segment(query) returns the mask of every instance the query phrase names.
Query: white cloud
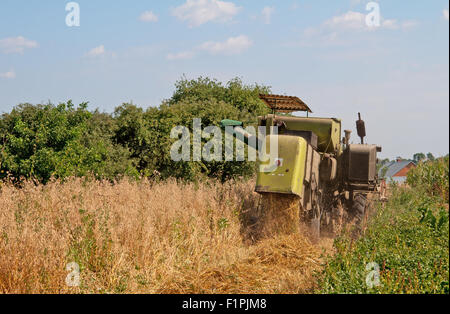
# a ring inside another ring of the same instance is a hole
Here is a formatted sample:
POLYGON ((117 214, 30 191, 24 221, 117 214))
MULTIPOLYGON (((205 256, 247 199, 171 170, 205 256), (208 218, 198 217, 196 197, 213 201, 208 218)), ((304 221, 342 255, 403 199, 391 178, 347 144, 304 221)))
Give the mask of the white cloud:
POLYGON ((100 46, 94 48, 89 51, 85 56, 90 57, 99 57, 105 55, 107 53, 105 49, 104 45, 100 45, 100 46))
POLYGON ((145 22, 154 22, 152 23, 158 22, 159 19, 158 16, 151 11, 145 11, 140 15, 139 20, 145 22))
POLYGON ((392 30, 401 29, 406 30, 414 27, 418 25, 418 22, 413 20, 408 20, 400 22, 394 19, 385 19, 381 17, 380 20, 381 25, 377 27, 375 26, 369 26, 366 21, 366 15, 362 13, 353 11, 346 12, 348 13, 337 16, 331 18, 318 27, 307 28, 304 33, 307 37, 318 36, 323 36, 327 38, 337 38, 339 33, 346 32, 353 32, 374 31, 383 29, 392 30))
MULTIPOLYGON (((390 20, 383 20, 382 19, 380 28, 391 29, 398 29, 400 26, 397 20, 393 19, 388 19, 390 20)), ((377 29, 373 27, 372 27, 371 29, 377 29)), ((402 25, 404 25, 403 22, 402 25)))
POLYGON ((242 9, 231 2, 215 0, 187 0, 186 3, 172 10, 172 14, 180 20, 188 23, 190 27, 196 27, 212 21, 217 22, 226 22, 231 20, 242 9))
POLYGON ((21 36, 17 36, 19 37, 14 37, 2 39, 0 39, 0 51, 7 54, 12 53, 20 53, 20 54, 24 53, 24 50, 30 48, 36 48, 38 45, 36 41, 30 40, 27 39, 21 36))
POLYGON ((413 20, 408 20, 401 22, 398 21, 394 19, 389 19, 391 20, 382 20, 381 23, 381 29, 387 29, 396 30, 400 29, 403 30, 407 30, 415 27, 419 24, 417 21, 413 20))
POLYGON ((246 35, 240 35, 242 36, 228 38, 225 42, 211 42, 213 41, 203 43, 199 48, 212 54, 221 54, 230 55, 239 54, 245 51, 251 47, 253 43, 246 35))
POLYGON ((356 30, 361 29, 366 27, 365 20, 365 15, 361 13, 357 12, 350 11, 340 16, 336 16, 328 20, 324 23, 325 26, 330 28, 351 29, 356 30))
POLYGON ((0 73, 0 78, 11 79, 12 79, 16 78, 16 74, 14 70, 11 70, 11 71, 3 73, 0 73))
POLYGON ((378 27, 371 27, 367 25, 366 20, 366 14, 354 11, 350 11, 342 15, 336 16, 325 22, 324 26, 334 30, 347 30, 362 31, 366 30, 387 29, 397 29, 404 26, 407 27, 411 26, 413 23, 416 24, 416 22, 412 21, 407 21, 399 25, 398 21, 394 19, 385 19, 381 18, 381 25, 378 27))
POLYGON ((444 9, 443 11, 443 15, 446 20, 448 21, 449 19, 449 10, 448 9, 444 9))
POLYGON ((411 20, 406 21, 402 22, 401 27, 403 29, 409 29, 415 27, 419 24, 417 21, 411 20))
POLYGON ((265 24, 271 24, 271 20, 272 16, 275 11, 275 8, 273 7, 269 7, 267 6, 263 8, 262 13, 264 20, 265 24))
POLYGON ((186 52, 175 53, 171 53, 166 56, 167 60, 183 60, 192 59, 195 55, 196 54, 192 51, 184 51, 186 52))
POLYGON ((171 61, 176 60, 185 60, 194 58, 198 54, 202 52, 206 52, 213 55, 237 55, 242 53, 250 48, 254 44, 246 35, 240 35, 242 36, 228 38, 226 41, 220 42, 209 41, 202 44, 198 46, 190 51, 186 51, 178 53, 171 53, 167 55, 166 59, 171 61))
POLYGON ((335 16, 327 20, 320 25, 319 26, 306 28, 303 32, 303 36, 298 44, 309 47, 317 44, 326 46, 335 45, 345 45, 353 37, 348 35, 351 33, 352 35, 363 34, 366 32, 373 32, 381 30, 408 30, 417 26, 419 23, 414 20, 409 20, 399 21, 395 19, 385 19, 380 16, 380 26, 369 26, 366 21, 367 14, 353 11, 349 11, 341 15, 335 16))

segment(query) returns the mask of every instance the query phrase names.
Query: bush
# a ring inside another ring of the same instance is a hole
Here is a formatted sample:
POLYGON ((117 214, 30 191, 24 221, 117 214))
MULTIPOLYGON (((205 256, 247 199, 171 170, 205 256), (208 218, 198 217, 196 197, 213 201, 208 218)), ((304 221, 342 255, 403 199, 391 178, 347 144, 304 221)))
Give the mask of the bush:
MULTIPOLYGON (((34 106, 29 104, 18 105, 10 114, 3 114, 0 121, 0 147, 1 151, 0 168, 0 178, 10 177, 15 181, 32 178, 45 183, 52 177, 63 178, 70 176, 83 176, 93 173, 101 177, 114 177, 117 173, 111 172, 111 166, 120 159, 123 163, 127 164, 128 155, 123 151, 114 158, 110 152, 115 150, 106 142, 102 141, 100 137, 96 137, 94 130, 98 125, 94 127, 94 117, 99 114, 88 112, 86 102, 76 108, 70 101, 56 106, 51 104, 34 106)), ((118 172, 126 173, 129 168, 125 167, 118 172)))
POLYGON ((341 237, 335 241, 336 255, 330 258, 323 272, 318 275, 321 293, 443 293, 449 294, 449 229, 448 194, 446 199, 441 193, 446 187, 448 192, 448 182, 439 179, 445 175, 445 171, 440 172, 446 159, 422 165, 410 175, 409 182, 414 178, 413 187, 401 188, 393 186, 392 196, 387 204, 377 204, 377 211, 370 221, 369 226, 363 238, 356 241, 347 236, 341 237), (372 288, 365 283, 371 269, 365 268, 374 263, 380 267, 380 286, 372 288), (429 179, 429 175, 437 178, 435 182, 429 179))

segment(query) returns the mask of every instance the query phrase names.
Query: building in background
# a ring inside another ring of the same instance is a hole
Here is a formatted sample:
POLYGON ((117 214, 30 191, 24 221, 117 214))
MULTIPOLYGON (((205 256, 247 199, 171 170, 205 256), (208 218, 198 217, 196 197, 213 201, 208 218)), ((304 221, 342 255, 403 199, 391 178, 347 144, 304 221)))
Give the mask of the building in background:
POLYGON ((388 163, 382 167, 379 171, 379 177, 383 179, 388 183, 395 182, 399 184, 405 184, 407 178, 408 172, 412 169, 416 167, 415 162, 410 160, 397 160, 388 163))

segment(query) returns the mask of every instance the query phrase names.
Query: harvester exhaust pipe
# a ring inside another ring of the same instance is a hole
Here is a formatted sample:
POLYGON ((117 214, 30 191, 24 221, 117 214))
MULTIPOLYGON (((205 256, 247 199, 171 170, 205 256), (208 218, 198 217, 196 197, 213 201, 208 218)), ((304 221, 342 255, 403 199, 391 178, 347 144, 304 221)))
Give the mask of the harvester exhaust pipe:
POLYGON ((365 123, 361 118, 361 113, 358 113, 359 120, 356 123, 358 136, 361 138, 361 144, 364 144, 364 139, 366 136, 366 132, 365 123))
POLYGON ((350 142, 352 131, 348 130, 343 131, 345 132, 344 144, 348 146, 350 143, 350 142))

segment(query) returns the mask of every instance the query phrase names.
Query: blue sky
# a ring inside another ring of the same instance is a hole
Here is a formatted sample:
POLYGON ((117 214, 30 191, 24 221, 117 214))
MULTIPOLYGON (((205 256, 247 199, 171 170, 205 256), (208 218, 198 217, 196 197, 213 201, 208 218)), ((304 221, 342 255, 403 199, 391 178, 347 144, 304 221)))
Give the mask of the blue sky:
POLYGON ((174 82, 184 74, 190 79, 202 75, 225 81, 237 76, 248 82, 270 85, 275 93, 299 96, 313 109, 315 116, 330 116, 342 118, 346 129, 353 129, 358 110, 362 113, 367 125, 369 142, 384 145, 383 157, 393 158, 399 155, 409 157, 420 151, 441 155, 449 153, 449 43, 448 0, 378 0, 381 17, 379 27, 368 27, 365 20, 370 11, 366 10, 367 0, 286 0, 280 1, 258 0, 176 0, 170 1, 80 0, 80 27, 66 26, 66 1, 16 0, 0 0, 0 112, 7 112, 20 103, 64 102, 71 99, 76 103, 90 101, 90 108, 110 112, 123 102, 132 102, 143 107, 156 106, 172 95, 174 82))

